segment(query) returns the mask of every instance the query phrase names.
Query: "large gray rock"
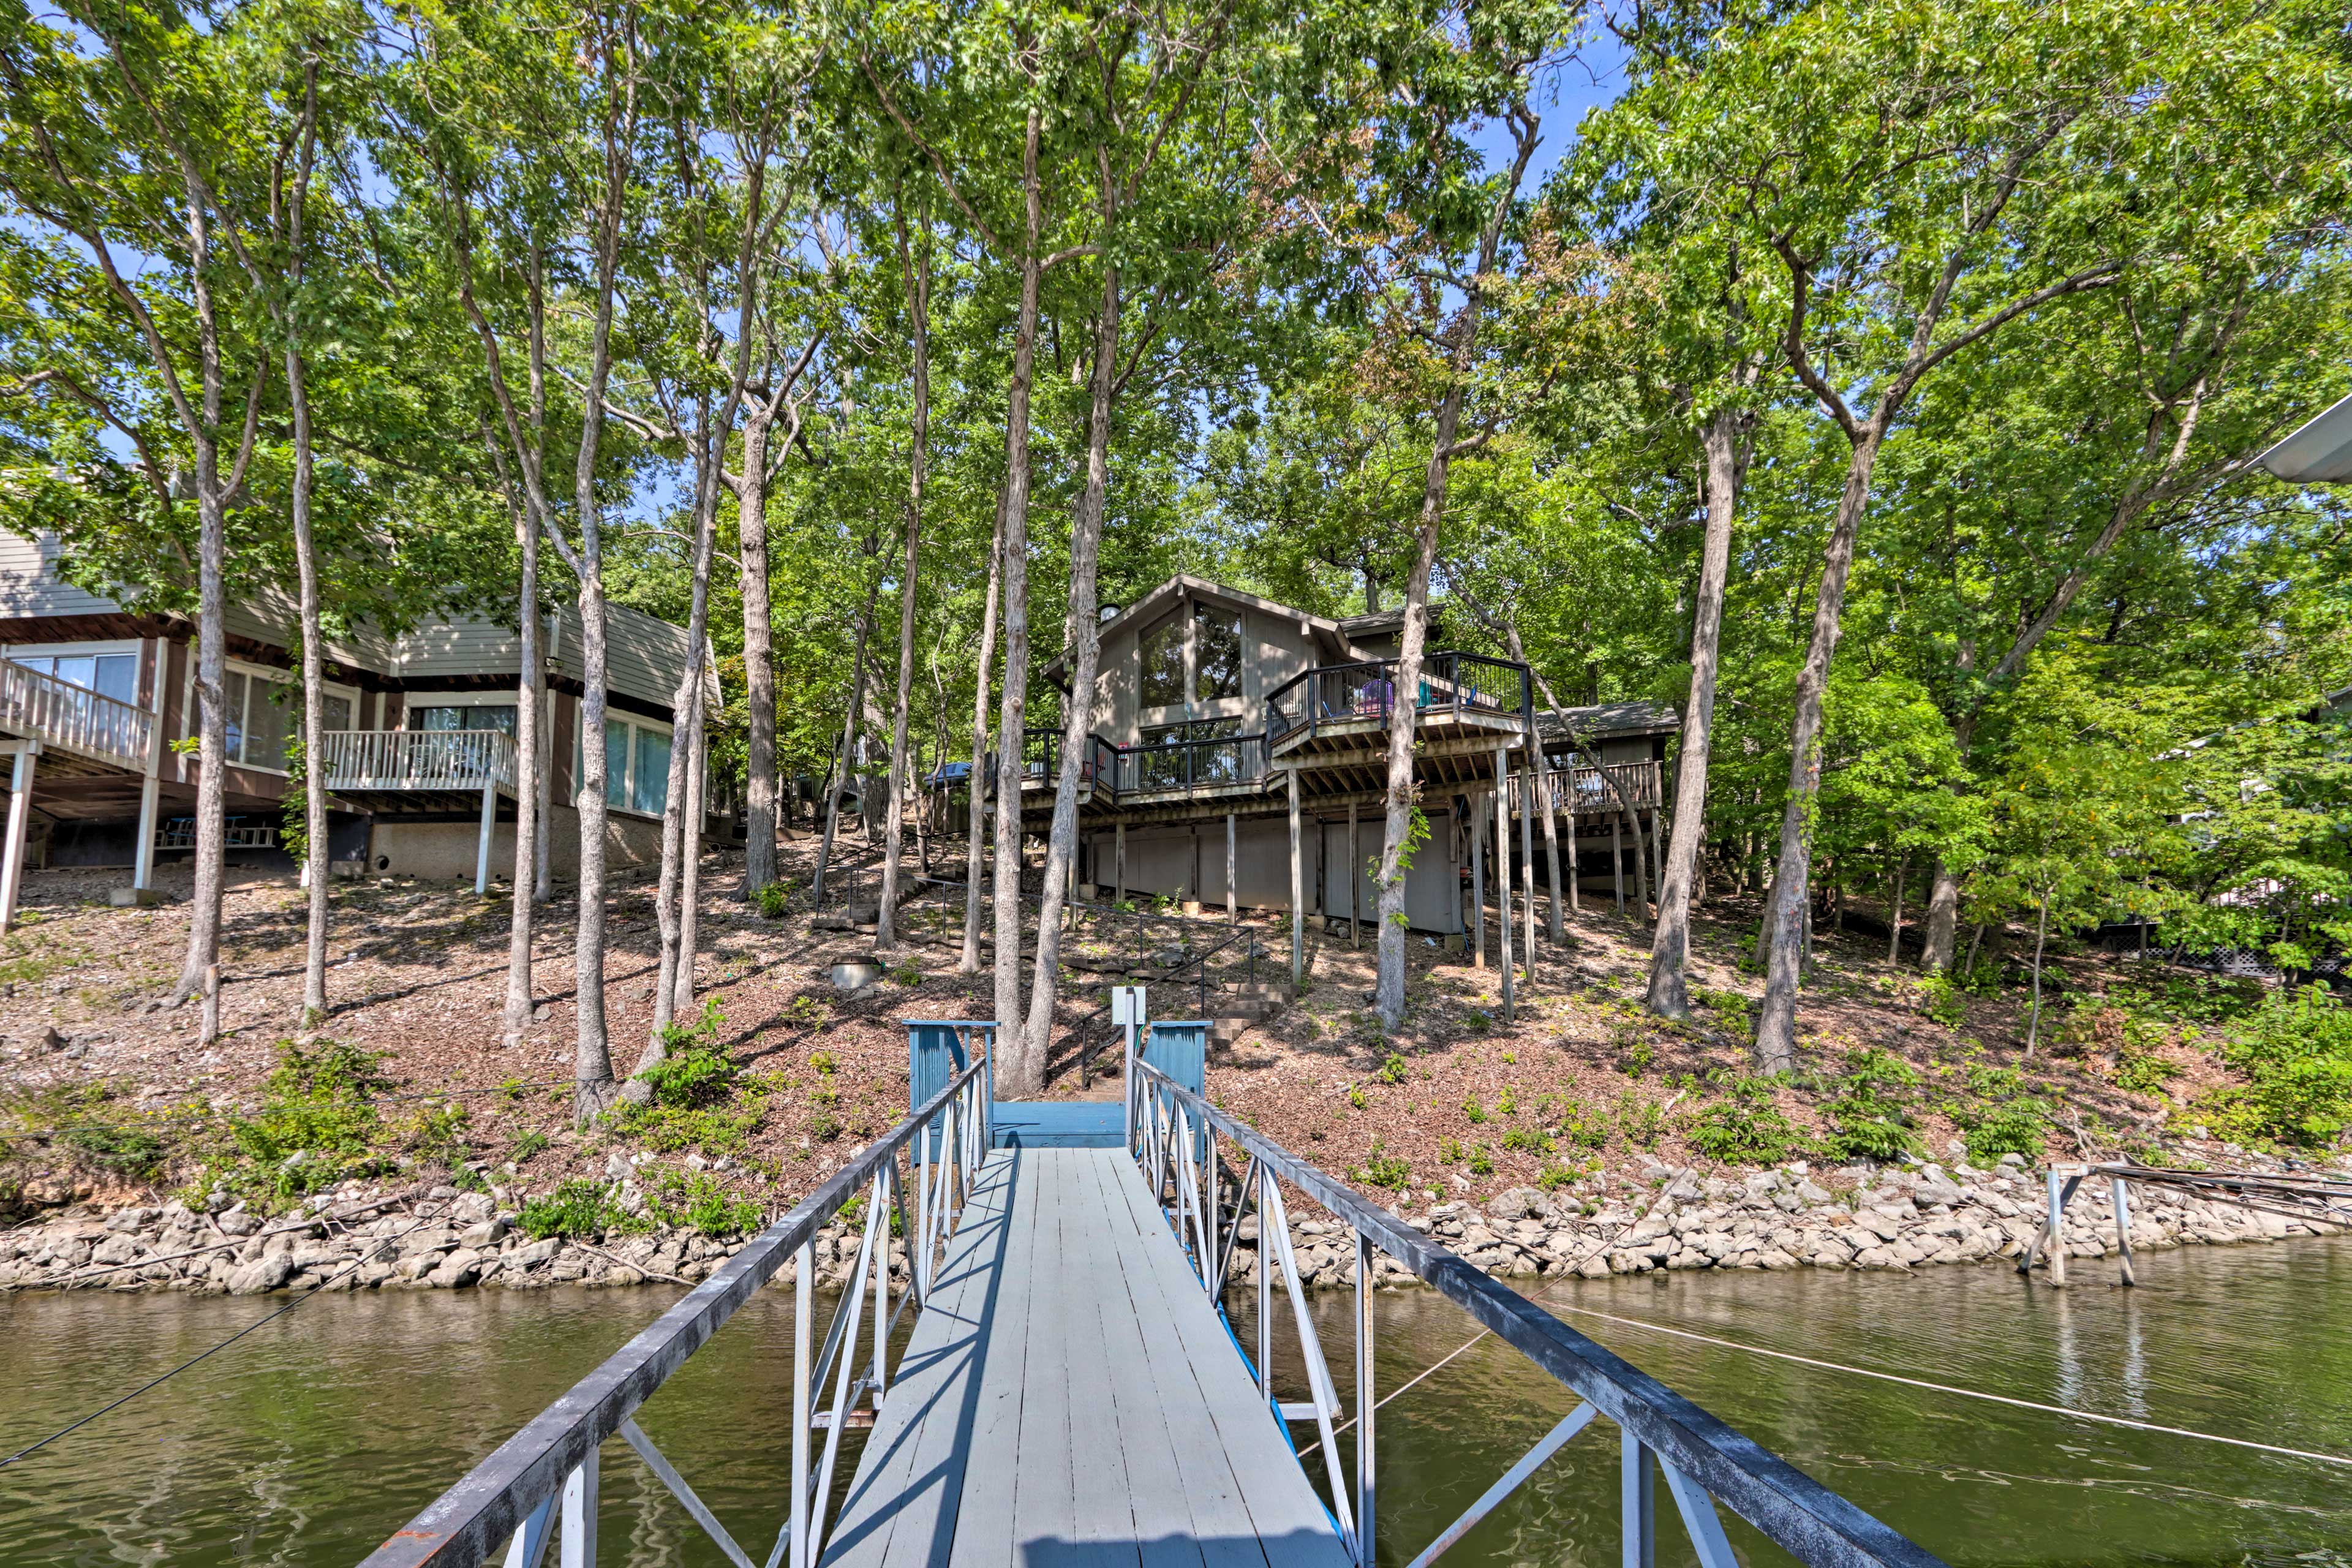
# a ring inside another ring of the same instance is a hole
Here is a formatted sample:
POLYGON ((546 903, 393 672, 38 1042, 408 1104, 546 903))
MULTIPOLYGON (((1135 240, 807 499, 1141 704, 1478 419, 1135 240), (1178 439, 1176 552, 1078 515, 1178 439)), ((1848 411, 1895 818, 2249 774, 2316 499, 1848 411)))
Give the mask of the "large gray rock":
POLYGON ((267 1255, 257 1260, 240 1267, 230 1275, 227 1283, 228 1292, 233 1295, 249 1295, 266 1293, 281 1288, 297 1273, 291 1254, 280 1252, 267 1255))
POLYGON ((483 1260, 480 1254, 470 1249, 459 1249, 449 1254, 426 1277, 427 1282, 436 1288, 456 1289, 473 1284, 482 1275, 483 1260))

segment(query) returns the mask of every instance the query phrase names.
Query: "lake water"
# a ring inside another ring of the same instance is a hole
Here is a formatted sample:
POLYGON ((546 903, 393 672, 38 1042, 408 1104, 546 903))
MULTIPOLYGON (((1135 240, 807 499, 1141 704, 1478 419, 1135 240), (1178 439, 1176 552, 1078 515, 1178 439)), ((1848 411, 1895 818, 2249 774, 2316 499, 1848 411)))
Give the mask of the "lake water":
MULTIPOLYGON (((321 1298, 0 1476, 0 1564, 334 1564, 354 1563, 426 1500, 656 1315, 675 1292, 645 1289, 413 1292, 321 1298)), ((1552 1285, 1548 1301, 2039 1403, 2352 1457, 2352 1244, 2321 1241, 2146 1256, 2137 1290, 2112 1289, 2098 1261, 2077 1262, 2073 1291, 2025 1284, 2006 1266, 1926 1269, 1918 1276, 1813 1272, 1649 1277, 1552 1285)), ((2352 1468, 2126 1429, 1877 1382, 1566 1313, 1567 1320, 1953 1563, 2352 1565, 2352 1468)), ((14 1450, 215 1342, 275 1305, 247 1300, 35 1293, 0 1298, 0 1454, 14 1450)), ((1572 1397, 1491 1338, 1384 1407, 1380 1420, 1381 1561, 1403 1564, 1574 1404, 1572 1397)), ((765 1291, 646 1406, 640 1421, 755 1556, 775 1537, 788 1463, 791 1299, 765 1291)), ((1446 1558, 1465 1564, 1607 1564, 1618 1561, 1616 1431, 1605 1420, 1586 1430, 1446 1558)), ((604 1563, 686 1568, 724 1561, 617 1439, 604 1450, 601 1537, 604 1563)), ((1475 1332, 1453 1305, 1418 1289, 1379 1298, 1376 1365, 1382 1388, 1395 1388, 1475 1332)), ((1345 1398, 1352 1399, 1347 1297, 1320 1300, 1318 1322, 1345 1398)), ((1660 1560, 1692 1560, 1662 1488, 1660 1560)), ((1783 1560, 1737 1520, 1726 1520, 1744 1560, 1783 1560)), ((1233 1301, 1242 1342, 1255 1342, 1245 1292, 1233 1301)))

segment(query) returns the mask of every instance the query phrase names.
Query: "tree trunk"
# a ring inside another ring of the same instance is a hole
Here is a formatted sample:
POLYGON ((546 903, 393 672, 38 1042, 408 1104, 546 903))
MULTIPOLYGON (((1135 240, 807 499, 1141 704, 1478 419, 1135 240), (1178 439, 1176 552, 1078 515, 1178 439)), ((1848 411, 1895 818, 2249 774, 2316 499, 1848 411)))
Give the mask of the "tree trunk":
POLYGON ((511 893, 508 984, 504 1013, 504 1043, 509 1049, 520 1045, 530 1025, 535 1005, 532 949, 534 917, 542 862, 543 822, 541 794, 546 783, 541 753, 541 614, 539 603, 539 528, 528 507, 518 508, 515 520, 521 561, 521 581, 518 602, 520 624, 517 742, 517 809, 511 893))
POLYGON ((1538 745, 1536 760, 1537 776, 1536 798, 1541 811, 1549 889, 1547 924, 1547 938, 1557 946, 1563 941, 1561 901, 1562 894, 1560 853, 1550 773, 1538 745))
POLYGON ((699 826, 688 817, 695 737, 702 729, 706 689, 704 653, 708 635, 710 568, 714 549, 719 469, 723 458, 724 430, 713 430, 707 399, 695 435, 697 481, 686 669, 672 703, 673 731, 664 801, 661 858, 655 906, 661 949, 648 1040, 631 1076, 630 1098, 646 1096, 642 1076, 666 1056, 665 1034, 673 1018, 681 954, 682 923, 679 897, 688 861, 698 856, 699 826))
POLYGON ((1929 973, 1947 972, 1952 968, 1957 948, 1958 877, 1939 854, 1932 861, 1931 888, 1923 939, 1922 970, 1929 973))
POLYGON ((895 920, 908 774, 908 722, 914 668, 914 642, 918 601, 919 547, 927 473, 929 394, 928 322, 929 287, 929 222, 925 215, 923 246, 910 258, 902 216, 898 226, 900 258, 908 281, 912 344, 913 398, 904 564, 901 582, 899 661, 893 719, 890 777, 877 938, 877 947, 887 951, 897 944, 895 920))
POLYGON ((1812 819, 1819 785, 1822 705, 1831 663, 1839 637, 1844 592, 1882 433, 1872 424, 1855 444, 1824 558, 1811 640, 1797 685, 1791 735, 1791 759, 1772 900, 1766 911, 1767 984, 1758 1026, 1757 1050, 1767 1073, 1792 1072, 1796 1066, 1796 999, 1800 984, 1812 819))
POLYGON ((1680 741, 1673 829, 1661 884, 1646 1002, 1651 1012, 1672 1019, 1689 1016, 1686 982, 1691 885, 1703 837, 1712 719, 1718 669, 1721 622, 1739 471, 1740 416, 1727 405, 1710 417, 1703 436, 1706 462, 1707 515, 1693 625, 1691 691, 1680 741))
POLYGON ((1899 856, 1894 877, 1890 907, 1890 937, 1887 962, 1891 967, 1899 962, 1905 886, 1907 878, 1908 852, 1906 848, 1899 856))
MULTIPOLYGON (((998 733, 996 794, 994 1016, 1003 1040, 1020 1023, 1021 862, 1021 791, 1029 655, 1027 587, 1030 410, 1039 309, 1043 216, 1038 162, 1043 119, 1034 108, 1026 118, 1023 167, 1025 222, 1013 364, 1008 392, 1003 575, 1005 663, 998 733)), ((1000 1085, 1000 1089, 1018 1094, 1019 1085, 1000 1085)))
POLYGON ((689 738, 691 752, 687 778, 687 834, 682 859, 678 906, 679 955, 674 975, 673 1017, 688 1017, 693 1012, 696 989, 695 956, 698 951, 699 874, 702 825, 706 814, 707 748, 705 705, 698 703, 696 720, 689 738))
POLYGON ((1003 560, 1003 510, 1000 500, 992 538, 982 623, 976 659, 971 752, 966 787, 968 807, 965 914, 959 973, 971 975, 980 972, 980 938, 986 822, 984 802, 991 662, 993 658, 1003 560))
POLYGON ((774 408, 756 404, 744 426, 740 478, 737 484, 739 558, 748 708, 747 760, 747 833, 744 887, 747 897, 777 879, 778 779, 775 681, 767 535, 767 446, 774 408))
POLYGON ((863 707, 866 646, 879 592, 878 576, 872 580, 856 629, 853 678, 848 695, 839 751, 828 773, 824 826, 813 881, 813 900, 820 907, 825 896, 825 881, 832 854, 838 836, 839 799, 851 775, 852 759, 863 707))
MULTIPOLYGON (((174 998, 179 1002, 204 990, 207 972, 217 965, 225 861, 225 508, 217 489, 216 447, 207 440, 197 445, 199 528, 199 617, 195 685, 199 714, 198 781, 189 947, 174 998)), ((198 1043, 211 1045, 217 1016, 209 1006, 198 1043)))
POLYGON ((294 468, 290 507, 299 575, 303 717, 301 729, 308 879, 306 952, 300 1026, 307 1033, 323 1026, 328 1010, 325 978, 328 933, 328 887, 331 858, 324 773, 315 751, 324 730, 320 584, 311 516, 314 453, 304 363, 299 351, 289 343, 284 356, 294 446, 294 468))
MULTIPOLYGON (((1042 1091, 1057 990, 1059 929, 1066 884, 1076 858, 1077 791, 1090 738, 1099 658, 1097 576, 1108 482, 1108 448, 1119 344, 1121 299, 1119 268, 1107 257, 1097 326, 1087 447, 1087 471, 1073 524, 1068 623, 1072 636, 1072 672, 1038 921, 1038 936, 1025 1031, 1008 1064, 1018 1093, 1042 1091)), ((1111 234, 1117 221, 1107 165, 1104 171, 1104 234, 1111 234)))
POLYGON ((2028 1037, 2023 1054, 2030 1058, 2038 1041, 2038 1025, 2041 1007, 2043 959, 2049 915, 2049 899, 2046 890, 2040 900, 2032 973, 2032 992, 2028 1037))
MULTIPOLYGON (((1416 702, 1426 640, 1429 585, 1445 504, 1450 462, 1463 401, 1463 385, 1457 374, 1441 400, 1425 479, 1413 566, 1407 584, 1397 675, 1391 696, 1390 742, 1386 771, 1382 847, 1379 870, 1376 1007, 1384 1030, 1392 1034, 1402 1026, 1405 1002, 1407 919, 1405 912, 1406 846, 1419 805, 1413 773, 1416 702)), ((1465 336, 1472 331, 1465 315, 1465 336)))

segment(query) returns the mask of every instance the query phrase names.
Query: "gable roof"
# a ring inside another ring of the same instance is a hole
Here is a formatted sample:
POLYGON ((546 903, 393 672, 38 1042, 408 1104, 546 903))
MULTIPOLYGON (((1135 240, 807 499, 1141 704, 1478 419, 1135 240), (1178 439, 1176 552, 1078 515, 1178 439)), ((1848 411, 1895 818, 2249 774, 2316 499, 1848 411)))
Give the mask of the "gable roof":
MULTIPOLYGON (((1293 622, 1316 635, 1336 657, 1347 659, 1358 652, 1340 623, 1232 587, 1180 573, 1150 591, 1099 625, 1097 637, 1106 641, 1125 630, 1147 626, 1186 595, 1293 622)), ((1065 674, 1069 655, 1066 649, 1043 667, 1043 676, 1066 690, 1065 674)))
POLYGON ((1681 729, 1681 716, 1673 706, 1643 700, 1540 711, 1538 716, 1538 731, 1546 743, 1572 743, 1572 734, 1591 739, 1673 733, 1681 729))

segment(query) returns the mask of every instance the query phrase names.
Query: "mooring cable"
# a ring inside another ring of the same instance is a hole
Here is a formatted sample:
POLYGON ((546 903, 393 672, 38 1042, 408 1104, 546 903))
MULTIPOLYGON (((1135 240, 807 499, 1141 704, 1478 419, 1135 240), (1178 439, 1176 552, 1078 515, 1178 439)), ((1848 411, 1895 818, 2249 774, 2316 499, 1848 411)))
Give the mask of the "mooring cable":
MULTIPOLYGON (((1549 1309, 1598 1319, 1617 1324, 1817 1368, 2093 1423, 2195 1439, 2352 1468, 2352 1457, 2307 1450, 2052 1405, 1804 1356, 1593 1310, 1544 1302, 1542 1291, 1526 1298, 1549 1309)), ((1376 1412, 1488 1337, 1493 1331, 1483 1328, 1463 1344, 1373 1403, 1376 1412)), ((1333 1428, 1334 1437, 1357 1423, 1352 1415, 1333 1428)), ((1299 1451, 1302 1459, 1320 1447, 1320 1439, 1299 1451)))
POLYGON ((260 1319, 139 1387, 1 1459, 0 1469, 14 1465, 141 1396, 245 1338, 257 1330, 300 1306, 383 1251, 385 1245, 401 1239, 437 1216, 421 1216, 408 1227, 365 1248, 343 1268, 260 1319))

